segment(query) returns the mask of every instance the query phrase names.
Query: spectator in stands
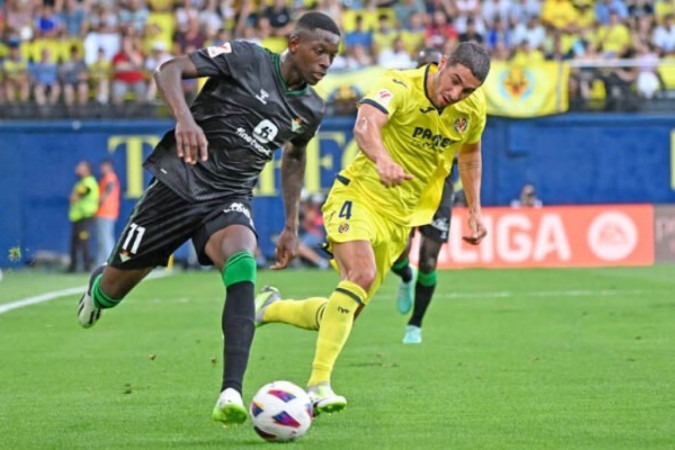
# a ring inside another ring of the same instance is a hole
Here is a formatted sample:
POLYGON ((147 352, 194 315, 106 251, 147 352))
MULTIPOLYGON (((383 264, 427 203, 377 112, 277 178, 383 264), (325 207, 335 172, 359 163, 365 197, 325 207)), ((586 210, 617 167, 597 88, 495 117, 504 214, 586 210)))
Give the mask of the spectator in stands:
POLYGON ((421 0, 402 0, 396 2, 393 7, 396 21, 405 29, 409 29, 413 28, 413 24, 411 22, 411 18, 421 13, 424 13, 425 9, 424 2, 421 0))
POLYGON ((478 43, 483 44, 484 40, 483 36, 479 33, 476 27, 475 20, 472 18, 468 18, 466 24, 466 31, 459 35, 459 42, 464 42, 473 41, 478 43))
POLYGON ((356 45, 358 45, 370 51, 373 49, 373 35, 372 30, 366 29, 363 16, 359 14, 355 16, 355 26, 354 30, 347 33, 346 34, 344 42, 347 49, 348 50, 356 45))
POLYGON ((85 57, 85 62, 89 65, 93 64, 99 57, 100 48, 104 50, 105 57, 109 62, 120 51, 121 45, 121 37, 119 30, 117 17, 113 12, 111 8, 102 4, 98 4, 93 14, 89 17, 90 23, 89 31, 84 39, 85 57))
POLYGON ((272 29, 273 35, 285 37, 289 34, 292 28, 291 12, 287 6, 285 0, 273 0, 272 4, 268 6, 263 10, 262 15, 267 18, 272 29))
POLYGON ((226 20, 229 22, 234 15, 234 13, 229 2, 223 2, 223 10, 227 16, 225 17, 220 14, 218 2, 215 0, 207 0, 205 8, 199 12, 198 18, 200 25, 204 30, 206 35, 209 37, 215 36, 221 29, 224 29, 226 20))
POLYGON ((51 38, 55 37, 60 33, 62 25, 58 14, 54 10, 54 6, 44 2, 40 8, 40 12, 35 19, 34 28, 37 36, 45 38, 51 38))
POLYGON ((615 11, 610 11, 608 22, 604 25, 600 26, 596 34, 596 40, 602 53, 607 57, 623 56, 632 45, 632 41, 630 31, 627 26, 622 23, 619 14, 615 11))
POLYGON ((568 31, 574 28, 575 25, 578 18, 578 13, 571 0, 546 0, 542 6, 541 19, 544 25, 550 26, 557 30, 568 31))
POLYGON ((671 13, 665 16, 662 24, 656 26, 653 33, 652 42, 662 56, 675 54, 675 30, 674 17, 671 13))
POLYGON ((76 167, 75 172, 78 177, 78 181, 74 186, 70 196, 69 219, 72 227, 70 243, 70 264, 67 272, 72 273, 77 272, 79 256, 82 255, 83 270, 89 272, 93 266, 93 261, 89 245, 90 234, 93 221, 98 208, 99 196, 99 189, 90 164, 86 161, 80 161, 76 167))
POLYGON ((597 0, 595 7, 595 13, 597 22, 602 25, 610 24, 611 14, 616 13, 620 21, 622 21, 628 18, 628 9, 623 0, 597 0))
POLYGON ((112 103, 115 105, 121 105, 128 94, 133 94, 133 100, 140 102, 145 99, 147 90, 145 76, 143 70, 144 58, 139 49, 138 43, 135 37, 130 35, 125 35, 122 40, 122 49, 112 58, 112 71, 113 75, 112 90, 112 103))
POLYGON ((96 227, 97 249, 96 256, 97 266, 105 263, 109 255, 112 253, 115 242, 115 232, 114 228, 119 216, 121 195, 120 183, 111 160, 106 159, 100 163, 99 167, 101 176, 98 187, 99 191, 99 197, 98 208, 96 214, 96 227))
POLYGON ((431 23, 428 24, 425 31, 425 47, 432 47, 437 49, 441 49, 446 41, 450 41, 457 42, 459 36, 453 25, 449 20, 447 15, 442 11, 438 10, 433 13, 431 23))
POLYGON ((188 47, 195 48, 203 48, 207 38, 200 25, 199 20, 197 15, 191 13, 188 17, 185 29, 177 31, 174 35, 173 39, 174 43, 174 54, 179 55, 187 54, 188 47))
POLYGON ((377 61, 378 65, 390 69, 405 69, 414 68, 416 64, 409 53, 406 50, 403 41, 400 36, 394 40, 392 49, 385 49, 379 53, 377 61))
POLYGON ((643 17, 653 17, 655 13, 655 9, 653 4, 653 0, 627 0, 626 4, 628 10, 628 14, 630 18, 635 19, 643 17))
POLYGON ((118 13, 119 23, 122 28, 132 28, 137 33, 142 33, 145 29, 149 16, 149 12, 143 0, 128 0, 121 2, 122 6, 118 13))
POLYGON ((594 95, 594 91, 596 83, 601 83, 603 78, 601 70, 593 65, 595 63, 603 59, 602 55, 597 51, 597 46, 591 41, 581 41, 583 51, 574 57, 575 61, 582 64, 578 69, 573 69, 572 76, 575 80, 575 91, 569 92, 574 97, 578 98, 580 107, 584 109, 589 106, 593 106, 594 95), (583 64, 589 64, 584 66, 583 64))
POLYGON ((7 28, 5 31, 7 35, 17 36, 24 41, 30 41, 34 36, 33 22, 34 12, 37 2, 33 2, 20 0, 6 0, 5 9, 5 23, 7 28))
POLYGON ((542 201, 537 197, 534 185, 530 183, 526 183, 521 190, 520 196, 516 199, 511 202, 511 207, 516 208, 541 208, 543 205, 542 201))
POLYGON ((523 24, 528 22, 531 18, 540 16, 541 12, 541 3, 537 0, 513 0, 508 12, 508 18, 516 24, 523 24))
POLYGON ((531 46, 536 49, 541 48, 546 37, 546 31, 540 21, 539 17, 533 16, 523 23, 518 23, 513 30, 512 41, 514 45, 518 45, 527 40, 531 46))
POLYGON ((484 19, 488 24, 492 23, 493 24, 498 21, 503 21, 505 26, 508 20, 511 7, 511 0, 484 0, 482 4, 481 13, 484 19))
POLYGON ((374 50, 373 52, 375 56, 385 49, 390 49, 393 47, 393 43, 397 36, 396 31, 392 25, 389 16, 386 14, 380 14, 378 17, 378 26, 376 30, 373 34, 374 50))
POLYGON ((63 89, 64 102, 67 107, 72 107, 76 102, 80 106, 84 106, 88 103, 89 89, 88 81, 89 77, 88 68, 82 57, 78 45, 72 45, 70 49, 70 55, 69 59, 63 62, 60 67, 60 77, 63 89))
POLYGON ((507 48, 512 48, 512 40, 511 31, 506 26, 501 17, 497 17, 489 27, 486 37, 486 46, 491 52, 496 47, 498 43, 502 43, 507 48))
POLYGON ((59 69, 57 63, 53 60, 51 52, 47 47, 42 50, 40 61, 34 64, 31 69, 32 75, 34 97, 38 106, 53 106, 58 102, 61 92, 61 86, 59 82, 59 69))
POLYGON ((89 71, 89 78, 94 97, 97 102, 102 105, 108 104, 110 94, 110 80, 112 67, 110 60, 107 59, 104 48, 99 48, 97 59, 88 67, 89 71))
POLYGON ((79 2, 76 0, 65 0, 64 7, 60 13, 60 20, 63 25, 63 30, 66 37, 81 38, 85 37, 87 23, 88 3, 86 2, 79 2))
POLYGON ((532 46, 528 40, 524 40, 515 50, 510 61, 514 64, 525 66, 532 66, 545 61, 544 53, 532 46))
POLYGON ((328 259, 321 253, 325 239, 325 235, 321 210, 321 206, 324 200, 322 195, 318 194, 314 196, 305 195, 300 204, 299 219, 300 221, 298 255, 302 260, 309 263, 315 267, 326 269, 330 267, 328 259))
POLYGON ((636 57, 638 74, 636 80, 636 87, 638 95, 643 98, 650 99, 654 98, 656 94, 661 88, 661 81, 657 72, 658 68, 659 58, 658 54, 650 44, 638 44, 636 47, 637 53, 636 57))
POLYGON ((9 47, 9 56, 2 61, 2 71, 4 75, 4 96, 7 101, 11 103, 18 100, 22 104, 27 102, 30 94, 30 85, 28 60, 21 55, 20 45, 20 41, 11 41, 9 47))

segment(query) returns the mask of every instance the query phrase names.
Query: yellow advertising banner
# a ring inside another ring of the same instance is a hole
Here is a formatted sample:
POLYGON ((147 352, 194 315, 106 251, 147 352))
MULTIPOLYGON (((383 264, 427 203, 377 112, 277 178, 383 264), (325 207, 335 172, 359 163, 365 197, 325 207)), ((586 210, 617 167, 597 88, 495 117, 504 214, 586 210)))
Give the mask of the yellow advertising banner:
POLYGON ((568 108, 568 91, 569 67, 566 63, 550 62, 543 62, 528 66, 515 65, 504 62, 493 62, 484 87, 487 99, 488 114, 498 116, 521 118, 541 116, 567 112, 568 108))
MULTIPOLYGON (((497 116, 526 118, 568 112, 568 91, 569 67, 566 63, 544 62, 529 66, 514 65, 502 62, 493 62, 489 75, 484 85, 488 106, 488 114, 497 116)), ((386 69, 374 66, 366 69, 329 73, 316 87, 317 92, 325 99, 343 98, 353 96, 356 100, 367 93, 384 73, 386 69)))

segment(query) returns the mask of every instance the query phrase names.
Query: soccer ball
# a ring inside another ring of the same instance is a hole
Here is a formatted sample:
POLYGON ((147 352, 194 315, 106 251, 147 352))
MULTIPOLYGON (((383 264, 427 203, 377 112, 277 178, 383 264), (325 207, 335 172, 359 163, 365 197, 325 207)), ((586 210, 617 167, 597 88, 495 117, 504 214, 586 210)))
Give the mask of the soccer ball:
POLYGON ((255 431, 264 439, 270 441, 288 441, 297 439, 304 435, 310 427, 313 417, 313 408, 309 397, 305 390, 288 381, 275 381, 261 387, 252 400, 250 407, 250 413, 255 431))

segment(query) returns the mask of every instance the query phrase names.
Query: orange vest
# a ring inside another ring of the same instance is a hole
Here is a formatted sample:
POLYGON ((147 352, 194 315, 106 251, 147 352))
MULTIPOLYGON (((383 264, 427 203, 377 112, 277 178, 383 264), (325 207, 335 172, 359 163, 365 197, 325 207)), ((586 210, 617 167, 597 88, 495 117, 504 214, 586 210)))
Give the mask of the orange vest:
POLYGON ((99 188, 101 201, 96 216, 111 219, 117 219, 119 215, 120 201, 120 183, 115 173, 109 173, 102 178, 99 183, 99 188), (112 189, 108 195, 106 189, 108 185, 112 185, 112 189))

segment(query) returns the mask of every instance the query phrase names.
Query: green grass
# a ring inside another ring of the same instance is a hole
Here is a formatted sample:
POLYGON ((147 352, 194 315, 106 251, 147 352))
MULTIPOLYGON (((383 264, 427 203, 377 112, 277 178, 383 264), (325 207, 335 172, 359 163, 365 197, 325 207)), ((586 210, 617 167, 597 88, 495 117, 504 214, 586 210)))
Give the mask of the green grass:
MULTIPOLYGON (((675 449, 675 266, 659 266, 651 268, 447 271, 440 274, 437 295, 425 323, 423 345, 402 346, 405 319, 397 313, 393 297, 398 283, 392 276, 359 319, 334 372, 333 388, 350 400, 344 413, 318 418, 306 437, 283 448, 340 449, 675 449)), ((224 288, 214 272, 178 273, 173 277, 143 282, 118 309, 105 312, 101 322, 90 330, 80 330, 75 317, 76 295, 0 314, 0 449, 235 449, 266 448, 271 445, 259 439, 248 425, 226 430, 208 420, 219 389, 222 362, 220 320, 224 288)), ((261 384, 283 378, 304 385, 309 373, 316 333, 271 324, 257 331, 246 379, 246 401, 261 384)), ((25 297, 84 284, 87 277, 7 271, 0 285, 0 304, 25 297)), ((314 271, 260 272, 259 284, 272 283, 294 297, 328 294, 336 282, 335 273, 314 271)))

